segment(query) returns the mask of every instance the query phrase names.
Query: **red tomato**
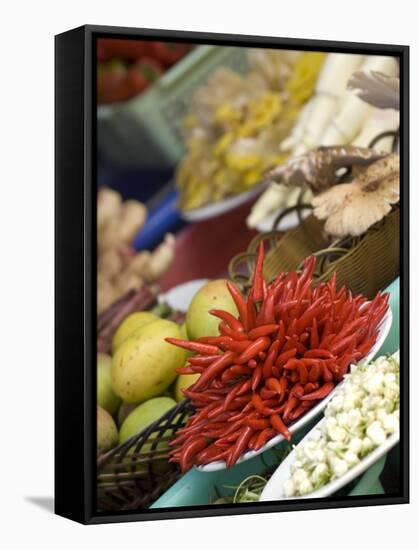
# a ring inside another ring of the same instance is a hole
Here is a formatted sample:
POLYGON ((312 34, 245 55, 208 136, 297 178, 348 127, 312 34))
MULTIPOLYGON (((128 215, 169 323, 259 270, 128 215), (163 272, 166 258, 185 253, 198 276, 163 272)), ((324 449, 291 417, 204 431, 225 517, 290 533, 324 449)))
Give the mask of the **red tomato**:
POLYGON ((114 60, 101 69, 100 80, 100 85, 98 84, 98 91, 100 94, 98 98, 101 103, 110 103, 127 100, 130 96, 130 90, 127 78, 127 70, 124 64, 120 61, 114 60))
POLYGON ((102 60, 108 60, 116 57, 128 60, 135 61, 145 54, 147 50, 147 42, 145 41, 133 39, 98 39, 97 44, 97 50, 98 58, 102 60))
POLYGON ((181 58, 191 49, 191 45, 187 44, 164 42, 152 42, 150 45, 150 55, 151 55, 162 63, 167 66, 171 65, 178 61, 181 58))

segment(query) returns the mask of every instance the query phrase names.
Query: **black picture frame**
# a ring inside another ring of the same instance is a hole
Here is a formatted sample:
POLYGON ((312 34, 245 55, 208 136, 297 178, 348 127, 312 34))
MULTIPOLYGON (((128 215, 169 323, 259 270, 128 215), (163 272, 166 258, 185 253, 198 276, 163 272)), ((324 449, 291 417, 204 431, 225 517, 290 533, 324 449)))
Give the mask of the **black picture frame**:
POLYGON ((400 45, 360 43, 160 30, 86 25, 55 36, 55 302, 55 513, 85 524, 272 512, 405 503, 409 501, 409 220, 409 46, 400 45), (401 380, 401 494, 392 496, 360 496, 347 499, 335 498, 251 504, 189 507, 118 513, 96 513, 94 507, 96 447, 96 376, 95 314, 96 310, 96 115, 96 62, 94 52, 95 39, 100 37, 139 38, 223 45, 266 47, 331 52, 397 55, 400 63, 401 103, 400 111, 401 191, 401 240, 400 291, 401 299, 400 322, 402 375, 401 380))

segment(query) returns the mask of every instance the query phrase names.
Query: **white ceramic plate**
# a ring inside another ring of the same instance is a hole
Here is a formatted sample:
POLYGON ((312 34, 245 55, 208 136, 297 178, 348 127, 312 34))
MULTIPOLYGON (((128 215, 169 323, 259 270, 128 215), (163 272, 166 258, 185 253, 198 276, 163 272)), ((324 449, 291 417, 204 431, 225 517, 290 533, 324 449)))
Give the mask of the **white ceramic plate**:
POLYGON ((196 279, 183 283, 172 288, 164 294, 159 295, 158 300, 159 303, 166 303, 173 309, 185 312, 187 311, 192 300, 195 295, 200 289, 203 286, 208 282, 208 279, 196 279))
MULTIPOLYGON (((278 228, 279 231, 287 231, 299 225, 300 223, 299 217, 296 211, 293 211, 288 214, 282 219, 278 228)), ((273 224, 278 215, 283 211, 283 209, 277 211, 263 219, 256 225, 256 229, 260 232, 271 232, 273 224)), ((312 212, 308 209, 304 209, 301 213, 301 217, 303 220, 308 217, 312 212)))
POLYGON ((357 464, 342 476, 330 482, 317 490, 302 496, 287 497, 284 493, 284 482, 291 477, 290 468, 295 459, 295 454, 298 448, 311 438, 313 431, 321 426, 326 420, 324 417, 319 423, 314 426, 285 459, 276 470, 267 483, 260 497, 259 501, 275 501, 285 499, 320 498, 330 496, 355 479, 375 463, 393 447, 399 440, 399 434, 396 433, 387 438, 382 444, 365 457, 357 464))
POLYGON ((267 183, 263 182, 248 191, 226 199, 221 201, 209 204, 202 207, 189 210, 181 210, 180 213, 183 219, 190 222, 197 222, 216 217, 236 208, 247 202, 249 200, 259 195, 266 187, 267 183))
MULTIPOLYGON (((325 408, 327 404, 333 397, 343 381, 342 381, 320 402, 293 424, 289 425, 289 431, 293 434, 302 428, 321 412, 325 408)), ((392 322, 392 314, 389 307, 379 326, 379 334, 376 342, 368 354, 361 361, 371 361, 379 351, 383 344, 390 330, 392 322)), ((269 440, 262 448, 257 451, 248 451, 241 456, 237 462, 237 464, 253 458, 278 444, 285 439, 282 435, 278 435, 269 440)), ((210 472, 226 469, 226 465, 225 461, 217 461, 196 468, 201 471, 210 472)))

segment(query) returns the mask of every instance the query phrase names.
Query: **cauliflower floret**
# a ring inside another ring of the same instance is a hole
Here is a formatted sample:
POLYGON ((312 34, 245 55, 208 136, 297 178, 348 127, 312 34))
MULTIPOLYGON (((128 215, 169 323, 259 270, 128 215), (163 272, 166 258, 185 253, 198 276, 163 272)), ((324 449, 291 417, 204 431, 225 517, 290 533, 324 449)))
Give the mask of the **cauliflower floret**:
POLYGON ((361 451, 362 447, 362 441, 359 437, 355 437, 351 439, 349 443, 349 448, 348 450, 358 455, 361 451))
POLYGON ((335 457, 333 457, 330 462, 330 465, 333 473, 335 477, 340 477, 345 474, 348 470, 348 465, 345 460, 335 457))
POLYGON ((382 420, 382 424, 384 429, 388 434, 392 434, 398 432, 399 430, 399 419, 393 414, 388 414, 390 415, 386 415, 384 419, 382 420))
POLYGON ((372 441, 369 437, 365 437, 362 441, 361 453, 363 456, 365 455, 373 449, 374 445, 372 441))
POLYGON ((298 485, 306 479, 307 479, 308 475, 306 471, 303 469, 299 469, 294 472, 293 477, 294 484, 298 485))
POLYGON ((323 462, 321 462, 315 467, 311 475, 311 480, 314 485, 320 484, 324 483, 327 479, 329 471, 327 464, 323 462))
POLYGON ((294 483, 292 479, 287 479, 284 483, 284 487, 283 485, 285 496, 290 497, 290 496, 294 496, 296 492, 294 483))
POLYGON ((385 441, 386 437, 385 431, 384 431, 380 422, 379 421, 375 421, 370 425, 369 425, 366 431, 367 435, 376 446, 380 445, 381 444, 385 441))
POLYGON ((313 486, 309 479, 307 478, 301 482, 299 488, 299 492, 301 495, 306 494, 307 494, 313 491, 313 486))
POLYGON ((350 467, 351 467, 356 464, 359 460, 358 456, 353 451, 349 450, 344 453, 343 458, 348 465, 350 467))

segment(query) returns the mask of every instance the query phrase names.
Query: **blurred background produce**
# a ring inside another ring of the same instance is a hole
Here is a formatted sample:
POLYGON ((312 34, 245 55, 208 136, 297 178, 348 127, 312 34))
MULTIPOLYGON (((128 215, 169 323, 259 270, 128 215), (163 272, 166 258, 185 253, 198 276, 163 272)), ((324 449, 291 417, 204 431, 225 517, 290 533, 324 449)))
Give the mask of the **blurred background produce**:
POLYGON ((196 91, 192 98, 192 105, 182 124, 187 151, 177 170, 176 183, 180 191, 180 207, 185 210, 196 208, 243 192, 260 183, 263 173, 269 168, 283 162, 288 155, 280 152, 278 145, 288 134, 302 107, 312 94, 317 75, 325 57, 322 53, 267 50, 255 50, 248 54, 249 72, 243 77, 231 69, 220 68, 212 74, 207 83, 196 91))
MULTIPOLYGON (((98 124, 97 265, 97 386, 99 463, 116 453, 102 470, 101 502, 104 507, 111 487, 110 464, 122 462, 115 470, 123 476, 128 471, 136 474, 127 481, 134 495, 127 505, 132 509, 151 505, 181 474, 168 460, 169 427, 152 433, 137 455, 131 446, 127 456, 118 455, 120 446, 184 402, 184 391, 198 379, 184 367, 180 375, 175 370, 194 354, 168 344, 164 338, 192 339, 218 334, 219 319, 209 313, 216 308, 237 315, 237 309, 226 287, 231 259, 247 250, 259 232, 271 230, 275 217, 289 207, 313 201, 318 217, 325 220, 331 241, 345 234, 363 236, 367 228, 397 208, 399 174, 391 153, 399 124, 397 62, 391 57, 213 46, 116 39, 98 41, 97 120, 98 124), (352 161, 333 170, 318 151, 318 146, 342 147, 333 157, 352 161), (331 176, 322 188, 316 188, 324 170, 331 176), (346 188, 339 184, 342 166, 347 172, 346 188), (346 189, 345 207, 335 209, 346 189), (360 224, 354 210, 368 213, 360 224), (153 452, 158 454, 159 468, 153 463, 153 452), (352 145, 359 154, 353 163, 352 145), (378 173, 377 189, 370 185, 378 173), (295 172, 304 175, 296 185, 295 172), (359 162, 365 155, 369 162, 359 162)), ((257 473, 266 478, 266 464, 250 465, 231 470, 236 502, 253 501, 260 488, 261 479, 246 476, 257 473)), ((298 215, 283 220, 281 227, 287 229, 301 223, 298 215)), ((202 492, 195 502, 214 503, 215 495, 205 501, 202 481, 197 480, 202 492)), ((120 492, 111 506, 123 507, 120 492)), ((181 420, 178 413, 169 422, 173 427, 181 420)), ((264 453, 269 462, 278 458, 264 453)), ((118 489, 122 478, 113 478, 118 489)), ((186 479, 195 479, 193 471, 186 479)))
POLYGON ((143 226, 147 215, 147 209, 143 204, 135 200, 122 201, 120 194, 114 190, 102 188, 98 194, 97 217, 97 245, 98 259, 97 274, 98 288, 97 311, 101 312, 131 289, 139 290, 146 284, 154 283, 167 271, 174 257, 174 237, 170 234, 165 235, 164 239, 155 249, 152 253, 146 250, 136 253, 131 246, 134 238, 143 226))
POLYGON ((190 51, 192 45, 152 41, 145 41, 118 39, 98 39, 97 46, 98 67, 97 72, 97 97, 99 105, 125 101, 143 92, 174 64, 190 51))

